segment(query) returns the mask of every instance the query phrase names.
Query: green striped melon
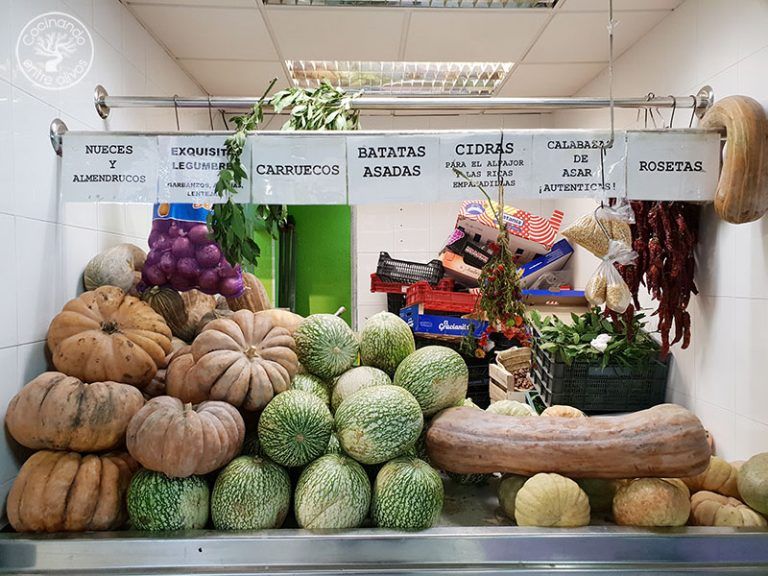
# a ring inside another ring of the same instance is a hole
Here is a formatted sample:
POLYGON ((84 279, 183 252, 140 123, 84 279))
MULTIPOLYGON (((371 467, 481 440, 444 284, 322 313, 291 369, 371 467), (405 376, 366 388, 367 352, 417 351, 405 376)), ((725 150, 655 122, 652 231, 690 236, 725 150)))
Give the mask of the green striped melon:
POLYGON ((342 529, 359 527, 368 515, 371 497, 371 485, 365 470, 354 460, 343 455, 330 454, 317 459, 303 470, 296 487, 294 509, 296 518, 300 527, 308 529, 342 529))
POLYGON ((278 464, 288 467, 304 466, 324 453, 328 445, 333 426, 333 418, 327 406, 317 396, 301 390, 288 390, 274 397, 262 412, 258 426, 258 432, 262 452, 278 464))
POLYGON ((291 382, 291 389, 302 390, 310 393, 321 399, 326 405, 330 405, 331 398, 329 386, 321 379, 311 374, 297 374, 291 382))
POLYGON ((415 351, 415 342, 413 334, 407 323, 398 316, 389 312, 380 312, 368 319, 360 335, 360 351, 362 364, 378 368, 385 372, 392 377, 400 363, 409 355, 415 351))
POLYGON ((409 391, 418 401, 425 416, 431 415, 445 408, 455 405, 466 397, 468 386, 468 368, 460 354, 449 348, 442 346, 428 346, 418 350, 404 359, 396 371, 393 383, 409 391))
POLYGON ((143 469, 133 475, 127 494, 127 507, 132 527, 138 530, 161 531, 196 529, 204 528, 208 520, 209 502, 209 488, 204 478, 200 476, 191 476, 183 478, 171 478, 159 472, 143 469))
POLYGON ((500 400, 489 405, 486 411, 491 413, 504 415, 521 417, 538 416, 536 410, 527 404, 511 400, 500 400))
POLYGON ((338 438, 337 433, 332 433, 329 440, 325 453, 326 454, 343 454, 338 438))
POLYGON ((366 387, 382 385, 391 385, 392 381, 386 373, 377 368, 366 366, 362 366, 352 368, 341 375, 335 381, 331 398, 331 407, 335 413, 342 401, 361 389, 366 387))
POLYGON ((358 357, 359 343, 356 335, 342 318, 329 314, 315 314, 309 316, 302 322, 294 333, 296 343, 298 358, 305 370, 323 380, 328 381, 350 369, 358 357))
POLYGON ((288 474, 283 468, 266 458, 247 456, 240 456, 228 464, 217 477, 214 487, 211 503, 211 515, 215 529, 223 530, 252 530, 278 528, 282 525, 289 510, 291 493, 291 484, 288 474))
POLYGON ((416 441, 423 427, 423 417, 417 401, 404 389, 393 386, 374 386, 360 390, 342 402, 335 414, 336 431, 342 448, 346 454, 365 464, 380 464, 401 454, 416 441))
POLYGON ((381 468, 375 480, 372 499, 372 518, 375 525, 379 527, 402 530, 419 530, 429 528, 437 522, 443 507, 444 493, 443 483, 438 473, 425 462, 416 458, 402 457, 390 461, 381 468))

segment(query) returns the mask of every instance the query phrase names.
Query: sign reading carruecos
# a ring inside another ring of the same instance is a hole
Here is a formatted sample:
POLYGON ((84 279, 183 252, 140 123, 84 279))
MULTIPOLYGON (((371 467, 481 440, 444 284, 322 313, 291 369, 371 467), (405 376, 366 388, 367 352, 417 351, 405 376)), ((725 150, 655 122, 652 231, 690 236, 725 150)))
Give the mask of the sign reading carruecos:
MULTIPOLYGON (((249 177, 234 200, 241 203, 312 204, 421 203, 480 198, 480 187, 493 196, 502 184, 508 201, 518 198, 590 198, 627 197, 631 199, 713 201, 719 175, 720 145, 718 133, 696 130, 615 132, 613 139, 608 131, 574 130, 498 131, 473 131, 278 133, 265 132, 250 134, 241 161, 249 177)), ((62 198, 70 201, 197 202, 219 200, 214 190, 220 168, 226 167, 225 133, 156 135, 71 132, 63 137, 62 198)))

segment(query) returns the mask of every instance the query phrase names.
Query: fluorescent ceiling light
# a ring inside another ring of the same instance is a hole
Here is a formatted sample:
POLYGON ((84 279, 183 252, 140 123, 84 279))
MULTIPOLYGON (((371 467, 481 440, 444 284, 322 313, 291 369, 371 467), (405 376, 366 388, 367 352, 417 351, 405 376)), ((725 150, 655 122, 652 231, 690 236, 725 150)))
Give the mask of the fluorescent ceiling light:
POLYGON ((416 8, 422 7, 431 8, 506 8, 549 9, 555 6, 558 0, 262 0, 268 5, 305 6, 354 6, 416 8))
POLYGON ((337 61, 287 60, 286 63, 293 81, 298 87, 315 88, 324 80, 334 86, 352 91, 363 90, 367 93, 403 95, 444 95, 467 96, 490 96, 512 67, 514 63, 504 62, 391 62, 337 61))

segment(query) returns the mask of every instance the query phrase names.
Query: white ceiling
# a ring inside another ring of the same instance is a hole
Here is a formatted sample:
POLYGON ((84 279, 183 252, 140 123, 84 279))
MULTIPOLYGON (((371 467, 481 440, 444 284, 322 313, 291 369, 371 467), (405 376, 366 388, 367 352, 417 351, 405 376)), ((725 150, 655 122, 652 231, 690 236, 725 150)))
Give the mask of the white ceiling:
MULTIPOLYGON (((250 96, 260 94, 273 78, 278 78, 276 90, 289 84, 284 59, 324 60, 501 61, 516 63, 511 73, 496 91, 499 96, 571 96, 595 77, 607 65, 607 0, 560 0, 554 9, 462 9, 265 6, 261 0, 121 0, 191 76, 212 96, 250 96)), ((615 53, 617 57, 651 30, 683 0, 614 0, 615 20, 615 53)))

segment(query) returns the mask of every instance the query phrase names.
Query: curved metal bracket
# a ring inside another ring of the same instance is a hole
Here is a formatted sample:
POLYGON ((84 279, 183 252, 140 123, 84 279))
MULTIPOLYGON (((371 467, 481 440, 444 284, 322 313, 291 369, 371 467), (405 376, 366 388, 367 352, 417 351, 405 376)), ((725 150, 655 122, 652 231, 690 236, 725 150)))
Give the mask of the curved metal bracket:
POLYGON ((62 136, 68 132, 68 128, 63 120, 56 118, 50 124, 49 133, 51 144, 55 152, 58 156, 62 156, 62 136))
POLYGON ((110 113, 110 107, 106 105, 105 100, 108 95, 107 90, 101 85, 97 85, 94 90, 94 104, 97 112, 102 119, 107 119, 110 113))
POLYGON ((697 103, 695 110, 696 115, 700 120, 704 116, 709 109, 714 105, 715 99, 713 88, 708 85, 706 85, 700 89, 696 95, 697 103))

